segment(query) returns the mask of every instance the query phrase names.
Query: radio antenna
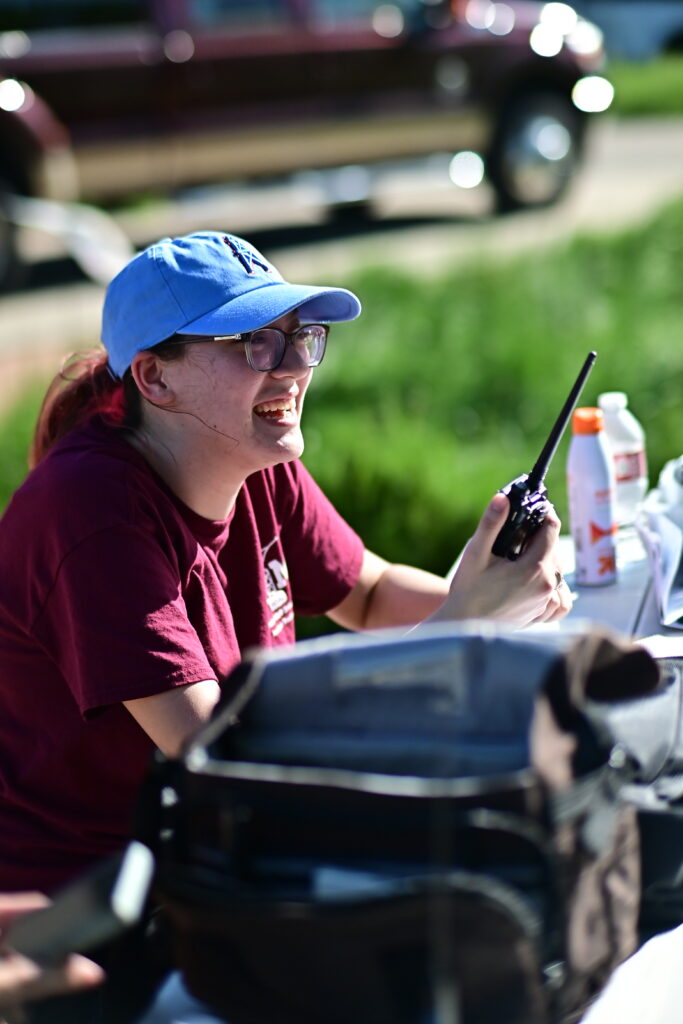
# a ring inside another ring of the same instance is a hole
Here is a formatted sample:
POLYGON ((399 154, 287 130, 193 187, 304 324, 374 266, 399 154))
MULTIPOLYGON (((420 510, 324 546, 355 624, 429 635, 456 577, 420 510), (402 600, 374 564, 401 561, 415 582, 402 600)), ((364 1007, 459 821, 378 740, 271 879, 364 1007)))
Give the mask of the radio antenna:
POLYGON ((566 427, 588 376, 598 354, 594 351, 590 351, 572 389, 564 405, 540 455, 527 479, 526 486, 529 492, 536 491, 545 478, 549 465, 566 427))

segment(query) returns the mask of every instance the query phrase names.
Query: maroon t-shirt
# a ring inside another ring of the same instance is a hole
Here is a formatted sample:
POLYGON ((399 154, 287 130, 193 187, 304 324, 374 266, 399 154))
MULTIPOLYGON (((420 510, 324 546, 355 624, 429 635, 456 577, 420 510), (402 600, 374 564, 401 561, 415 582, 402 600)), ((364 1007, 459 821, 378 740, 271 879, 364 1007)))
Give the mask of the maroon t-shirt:
POLYGON ((30 475, 15 495, 0 525, 0 891, 37 888, 48 892, 130 837, 131 812, 154 745, 120 703, 205 679, 224 680, 248 647, 289 644, 294 641, 294 614, 324 614, 344 599, 358 578, 364 547, 298 461, 253 474, 244 484, 229 520, 216 522, 202 518, 176 498, 121 433, 97 418, 65 438, 30 475))

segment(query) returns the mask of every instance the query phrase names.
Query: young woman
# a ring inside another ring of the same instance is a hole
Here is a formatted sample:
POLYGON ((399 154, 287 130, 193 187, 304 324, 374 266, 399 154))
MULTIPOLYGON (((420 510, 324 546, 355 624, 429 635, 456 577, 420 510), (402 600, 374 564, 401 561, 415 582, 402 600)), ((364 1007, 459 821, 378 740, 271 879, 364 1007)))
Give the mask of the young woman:
POLYGON ((352 630, 470 617, 499 619, 518 626, 563 616, 571 600, 557 567, 558 518, 552 513, 516 563, 495 557, 490 549, 507 513, 507 498, 494 496, 450 583, 416 568, 390 564, 368 550, 330 504, 302 464, 301 414, 306 390, 326 348, 329 324, 358 317, 360 301, 347 290, 289 284, 248 242, 217 231, 162 241, 137 255, 110 285, 103 310, 103 352, 82 364, 77 375, 50 388, 37 426, 30 475, 15 495, 0 524, 0 881, 3 890, 53 890, 129 838, 132 807, 154 746, 173 756, 209 717, 225 680, 246 647, 293 643, 295 614, 325 614, 352 630))

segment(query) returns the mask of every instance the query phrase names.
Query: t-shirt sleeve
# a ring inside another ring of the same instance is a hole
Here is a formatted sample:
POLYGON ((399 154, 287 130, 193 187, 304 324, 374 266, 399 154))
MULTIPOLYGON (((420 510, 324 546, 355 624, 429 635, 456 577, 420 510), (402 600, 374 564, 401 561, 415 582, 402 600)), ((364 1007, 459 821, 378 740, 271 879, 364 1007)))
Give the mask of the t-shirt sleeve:
POLYGON ((135 526, 118 525, 94 533, 82 541, 63 559, 50 593, 34 625, 35 637, 52 656, 64 678, 68 680, 82 714, 115 702, 148 696, 185 684, 215 677, 195 630, 188 618, 173 557, 162 549, 149 532, 135 526))
POLYGON ((286 465, 292 485, 293 504, 282 526, 282 536, 293 595, 295 611, 299 614, 312 615, 324 614, 334 608, 349 594, 359 577, 364 551, 363 541, 343 518, 322 491, 303 464, 297 462, 286 465))

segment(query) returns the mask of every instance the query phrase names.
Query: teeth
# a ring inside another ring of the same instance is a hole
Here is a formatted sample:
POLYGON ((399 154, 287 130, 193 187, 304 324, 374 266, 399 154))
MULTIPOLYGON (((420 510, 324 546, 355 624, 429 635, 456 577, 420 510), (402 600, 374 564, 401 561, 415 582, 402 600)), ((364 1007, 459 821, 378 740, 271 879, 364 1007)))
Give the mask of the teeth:
POLYGON ((285 401, 268 402, 262 403, 257 407, 257 413, 276 413, 289 411, 293 411, 295 407, 294 401, 290 399, 285 401))

